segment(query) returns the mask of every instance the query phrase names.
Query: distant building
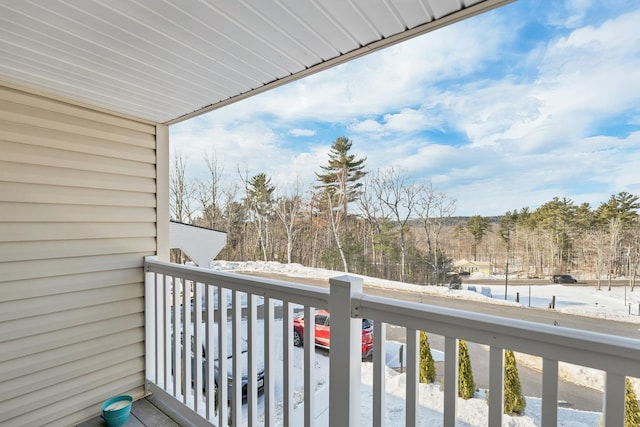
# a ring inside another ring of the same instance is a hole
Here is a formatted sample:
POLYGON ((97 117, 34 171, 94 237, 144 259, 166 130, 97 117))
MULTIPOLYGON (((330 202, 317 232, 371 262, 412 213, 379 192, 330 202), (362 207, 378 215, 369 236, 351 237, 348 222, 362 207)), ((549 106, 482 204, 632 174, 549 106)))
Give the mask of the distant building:
POLYGON ((463 259, 454 262, 453 265, 454 269, 459 273, 464 272, 473 273, 477 272, 489 275, 493 273, 493 271, 491 263, 487 261, 468 261, 463 259))

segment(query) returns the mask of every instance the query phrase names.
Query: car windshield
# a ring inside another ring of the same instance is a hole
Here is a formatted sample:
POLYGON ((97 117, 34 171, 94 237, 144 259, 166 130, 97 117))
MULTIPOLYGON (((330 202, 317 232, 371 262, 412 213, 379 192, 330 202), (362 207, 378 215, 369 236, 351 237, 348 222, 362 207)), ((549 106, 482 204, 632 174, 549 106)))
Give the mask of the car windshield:
MULTIPOLYGON (((233 354, 233 347, 232 349, 233 337, 232 329, 231 325, 228 325, 227 330, 227 358, 231 358, 233 354)), ((205 354, 206 342, 206 324, 202 322, 200 329, 200 335, 202 338, 203 354, 205 354)), ((218 326, 215 322, 213 325, 214 348, 218 347, 217 346, 218 340, 218 326)), ((247 340, 242 336, 240 342, 241 348, 241 352, 244 353, 248 352, 248 344, 247 340)), ((194 339, 192 336, 192 346, 194 343, 194 339)))

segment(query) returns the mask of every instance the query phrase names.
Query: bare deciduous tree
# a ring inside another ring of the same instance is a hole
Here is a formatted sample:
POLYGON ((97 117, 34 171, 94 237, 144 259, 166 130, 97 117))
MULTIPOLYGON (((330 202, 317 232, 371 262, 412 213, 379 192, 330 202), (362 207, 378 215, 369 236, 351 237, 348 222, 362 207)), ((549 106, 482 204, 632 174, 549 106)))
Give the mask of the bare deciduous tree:
POLYGON ((428 261, 432 274, 438 273, 439 267, 440 238, 443 228, 455 211, 456 207, 456 200, 441 192, 437 192, 434 188, 431 181, 422 187, 422 191, 418 201, 417 213, 421 221, 422 226, 426 234, 428 253, 428 261))
POLYGON ((223 208, 222 210, 223 188, 223 181, 222 179, 224 168, 220 165, 214 152, 210 154, 205 154, 205 159, 209 173, 207 181, 197 181, 197 193, 202 215, 202 225, 212 229, 218 229, 222 224, 223 208))
POLYGON ((186 177, 186 158, 180 153, 174 152, 172 166, 170 172, 170 207, 172 216, 175 221, 191 223, 193 214, 192 205, 194 197, 194 185, 186 177))
POLYGON ((287 245, 287 263, 292 263, 293 239, 300 229, 300 223, 299 214, 303 204, 303 195, 300 181, 298 179, 288 190, 286 195, 276 196, 274 210, 276 215, 281 222, 286 233, 287 245))
POLYGON ((612 276, 614 272, 614 267, 618 257, 620 242, 621 242, 622 228, 622 223, 620 219, 616 218, 611 218, 608 222, 608 235, 609 239, 608 262, 608 290, 611 291, 612 287, 612 276))
POLYGON ((390 168, 379 170, 376 175, 371 181, 373 189, 379 201, 383 212, 386 211, 388 216, 395 220, 399 229, 401 256, 401 281, 406 282, 407 237, 407 223, 414 213, 418 206, 419 199, 422 191, 422 186, 416 183, 413 177, 408 175, 403 171, 398 171, 391 167, 390 168))

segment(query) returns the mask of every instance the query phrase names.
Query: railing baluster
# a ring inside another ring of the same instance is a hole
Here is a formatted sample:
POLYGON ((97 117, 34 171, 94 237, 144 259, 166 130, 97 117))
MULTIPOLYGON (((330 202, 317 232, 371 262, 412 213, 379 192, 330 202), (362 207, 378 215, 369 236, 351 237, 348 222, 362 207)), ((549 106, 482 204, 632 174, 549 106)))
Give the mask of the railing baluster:
POLYGON ((445 342, 444 383, 444 408, 443 421, 445 426, 455 426, 456 419, 458 392, 458 348, 459 342, 457 338, 446 336, 445 342))
POLYGON ((275 382, 276 376, 274 376, 276 359, 275 354, 275 342, 274 307, 274 300, 270 298, 265 298, 264 305, 264 331, 265 335, 264 344, 264 366, 265 370, 264 399, 264 411, 265 427, 273 427, 275 424, 275 382))
POLYGON ((193 350, 194 358, 193 356, 194 363, 192 363, 193 375, 194 400, 195 400, 194 407, 197 413, 202 409, 203 393, 203 361, 202 357, 203 339, 201 331, 202 319, 202 283, 196 282, 194 285, 194 290, 193 307, 194 311, 192 315, 194 319, 193 333, 194 339, 193 350))
POLYGON ((386 343, 386 324, 379 321, 374 321, 374 330, 373 335, 374 339, 373 348, 373 415, 373 427, 382 427, 386 424, 384 417, 386 412, 385 391, 386 361, 386 353, 385 349, 386 343))
POLYGON ((497 426, 502 425, 502 416, 504 405, 504 352, 502 348, 491 346, 489 354, 489 413, 488 426, 497 426))
POLYGON ((557 425, 558 403, 558 361, 545 358, 543 358, 542 373, 542 393, 541 416, 541 427, 553 427, 557 425))
POLYGON ((625 380, 625 376, 614 374, 607 372, 606 374, 604 396, 604 410, 603 415, 604 423, 604 427, 623 427, 625 424, 625 380))
POLYGON ((283 302, 283 346, 283 406, 284 426, 291 426, 293 413, 293 376, 290 368, 292 367, 294 362, 293 353, 292 324, 293 314, 292 305, 288 302, 283 302))
POLYGON ((418 362, 419 358, 417 340, 418 342, 418 330, 411 328, 406 328, 406 335, 407 346, 406 357, 406 397, 405 401, 406 407, 406 426, 416 426, 418 422, 417 404, 418 400, 418 362))
MULTIPOLYGON (((154 286, 153 293, 153 298, 155 302, 154 307, 155 315, 153 321, 153 328, 155 332, 154 336, 155 348, 155 359, 154 363, 155 367, 154 380, 158 382, 161 378, 163 352, 162 348, 163 344, 161 330, 163 310, 163 303, 162 299, 163 295, 160 291, 157 286, 154 286)), ((154 283, 159 283, 159 275, 155 273, 154 283)))
POLYGON ((182 354, 182 364, 184 374, 182 380, 182 385, 181 389, 183 394, 183 403, 188 403, 191 395, 192 369, 192 357, 193 352, 192 345, 192 328, 190 304, 191 288, 191 282, 187 280, 182 280, 182 310, 183 314, 182 319, 182 345, 183 349, 182 354))
POLYGON ((257 297, 252 294, 247 296, 248 302, 247 338, 248 344, 248 365, 247 369, 248 373, 247 398, 248 414, 248 418, 247 422, 250 427, 257 425, 257 404, 258 394, 257 390, 258 386, 257 381, 258 369, 257 356, 259 347, 257 344, 258 339, 257 334, 257 297))
MULTIPOLYGON (((153 373, 157 362, 154 359, 153 353, 154 351, 157 331, 153 325, 154 315, 154 295, 156 291, 158 273, 145 270, 145 323, 148 327, 145 327, 145 375, 146 379, 153 382, 157 382, 158 378, 153 378, 153 373)), ((156 257, 146 257, 145 262, 151 259, 156 257)))
POLYGON ((257 323, 257 297, 252 294, 247 296, 247 340, 248 346, 247 365, 247 425, 254 426, 258 424, 258 351, 259 346, 256 344, 258 328, 257 323))
POLYGON ((241 324, 242 320, 241 313, 241 293, 238 291, 232 291, 232 350, 231 355, 235 355, 232 358, 232 395, 231 399, 232 409, 232 425, 241 425, 242 415, 242 368, 243 358, 236 356, 242 355, 241 324))
POLYGON ((175 276, 171 276, 171 285, 173 293, 173 325, 172 329, 173 333, 173 342, 172 346, 173 354, 172 360, 173 380, 173 395, 177 397, 181 394, 182 372, 182 349, 181 336, 182 330, 180 318, 180 295, 179 282, 175 276))
POLYGON ((315 400, 315 378, 314 374, 315 364, 315 308, 306 305, 304 312, 305 319, 304 336, 304 343, 307 343, 304 347, 304 422, 305 426, 312 426, 315 414, 314 402, 315 400))
POLYGON ((172 344, 172 329, 171 308, 172 304, 171 297, 171 282, 170 278, 163 274, 162 279, 162 285, 164 297, 163 320, 164 350, 163 388, 168 391, 172 373, 172 350, 171 352, 172 344))
POLYGON ((218 331, 217 336, 218 341, 217 344, 218 351, 216 356, 218 361, 218 382, 217 386, 219 419, 220 425, 226 425, 228 417, 228 366, 227 353, 228 355, 227 334, 227 289, 220 287, 218 289, 218 314, 219 314, 217 326, 218 331))
MULTIPOLYGON (((214 329, 215 325, 214 310, 214 286, 208 284, 206 287, 206 337, 205 352, 206 380, 206 418, 210 420, 214 419, 216 414, 215 407, 216 403, 215 398, 214 357, 214 329)), ((219 426, 219 420, 215 423, 219 426)))

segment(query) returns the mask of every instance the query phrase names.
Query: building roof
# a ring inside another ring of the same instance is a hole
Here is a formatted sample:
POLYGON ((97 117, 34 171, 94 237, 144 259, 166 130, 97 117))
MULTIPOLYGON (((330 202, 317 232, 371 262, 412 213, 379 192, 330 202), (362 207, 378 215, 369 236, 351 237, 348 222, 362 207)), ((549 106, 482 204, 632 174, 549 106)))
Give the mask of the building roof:
POLYGON ((464 259, 453 262, 453 266, 456 267, 465 266, 469 265, 486 266, 491 266, 491 262, 487 261, 469 261, 465 259, 464 259))
POLYGON ((195 0, 177 2, 157 0, 1 0, 0 4, 1 44, 0 79, 6 83, 156 123, 172 124, 410 38, 512 1, 508 0, 195 0))

